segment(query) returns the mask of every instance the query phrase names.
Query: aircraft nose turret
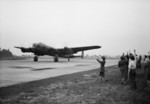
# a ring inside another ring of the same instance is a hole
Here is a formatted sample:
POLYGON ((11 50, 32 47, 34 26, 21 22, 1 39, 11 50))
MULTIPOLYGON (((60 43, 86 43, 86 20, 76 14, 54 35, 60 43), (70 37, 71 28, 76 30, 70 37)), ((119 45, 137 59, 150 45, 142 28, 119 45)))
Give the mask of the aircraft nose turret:
POLYGON ((19 47, 15 46, 15 48, 21 49, 22 52, 26 52, 28 49, 21 47, 19 47))

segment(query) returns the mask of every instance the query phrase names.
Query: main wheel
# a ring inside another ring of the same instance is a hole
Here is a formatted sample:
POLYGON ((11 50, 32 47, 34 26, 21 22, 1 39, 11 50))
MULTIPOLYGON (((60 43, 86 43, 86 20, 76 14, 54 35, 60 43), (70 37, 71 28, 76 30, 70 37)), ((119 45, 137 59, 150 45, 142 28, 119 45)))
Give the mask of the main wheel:
POLYGON ((38 60, 38 56, 35 56, 34 58, 34 62, 37 62, 38 60))

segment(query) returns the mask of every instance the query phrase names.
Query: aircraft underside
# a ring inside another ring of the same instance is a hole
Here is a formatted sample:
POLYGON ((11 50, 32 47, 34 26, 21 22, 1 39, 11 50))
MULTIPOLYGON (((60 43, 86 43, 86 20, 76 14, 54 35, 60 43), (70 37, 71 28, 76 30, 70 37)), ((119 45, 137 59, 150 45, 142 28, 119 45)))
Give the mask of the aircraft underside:
MULTIPOLYGON (((58 55, 54 55, 56 56, 53 56, 54 60, 54 62, 58 62, 59 60, 58 55)), ((34 62, 37 62, 38 61, 38 57, 40 56, 35 55, 33 59, 34 62)), ((70 61, 70 58, 68 58, 68 61, 70 61)))
MULTIPOLYGON (((72 54, 68 55, 64 55, 58 56, 58 54, 57 54, 53 56, 54 62, 58 62, 59 61, 59 57, 65 58, 69 60, 67 61, 70 61, 70 58, 81 57, 83 60, 84 56, 84 51, 82 51, 81 56, 75 56, 72 54)), ((34 62, 37 62, 38 61, 38 57, 40 56, 44 56, 43 55, 38 55, 36 53, 33 59, 34 62)))

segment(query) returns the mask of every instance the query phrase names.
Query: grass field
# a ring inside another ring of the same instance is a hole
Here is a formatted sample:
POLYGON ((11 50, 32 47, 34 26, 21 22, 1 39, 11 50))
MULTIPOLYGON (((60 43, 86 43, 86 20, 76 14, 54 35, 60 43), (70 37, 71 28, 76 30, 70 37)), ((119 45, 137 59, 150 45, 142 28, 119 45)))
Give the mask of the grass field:
MULTIPOLYGON (((26 86, 25 90, 21 90, 26 85, 19 85, 22 87, 15 87, 20 91, 16 93, 9 89, 11 89, 12 88, 7 88, 7 90, 15 94, 10 94, 10 96, 6 93, 7 94, 3 94, 3 98, 1 95, 1 101, 0 103, 5 104, 150 104, 150 85, 144 89, 130 90, 129 84, 125 85, 121 85, 120 74, 119 70, 116 66, 106 67, 106 76, 108 80, 108 82, 102 81, 104 82, 100 82, 98 78, 99 70, 99 69, 83 72, 72 74, 62 76, 54 78, 52 78, 44 80, 38 82, 37 86, 28 85, 28 87, 26 86)), ((137 82, 138 88, 140 85, 140 78, 137 78, 137 82)), ((30 84, 32 83, 28 83, 26 84, 30 84)))

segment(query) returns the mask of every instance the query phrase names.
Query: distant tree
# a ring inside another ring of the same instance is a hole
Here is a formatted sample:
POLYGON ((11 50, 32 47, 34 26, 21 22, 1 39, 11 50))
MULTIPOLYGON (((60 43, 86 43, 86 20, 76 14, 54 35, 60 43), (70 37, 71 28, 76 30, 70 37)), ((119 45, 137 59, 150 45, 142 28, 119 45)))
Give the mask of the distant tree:
POLYGON ((9 49, 5 50, 7 49, 2 49, 2 51, 0 47, 0 57, 12 57, 13 56, 12 51, 11 53, 9 49))

